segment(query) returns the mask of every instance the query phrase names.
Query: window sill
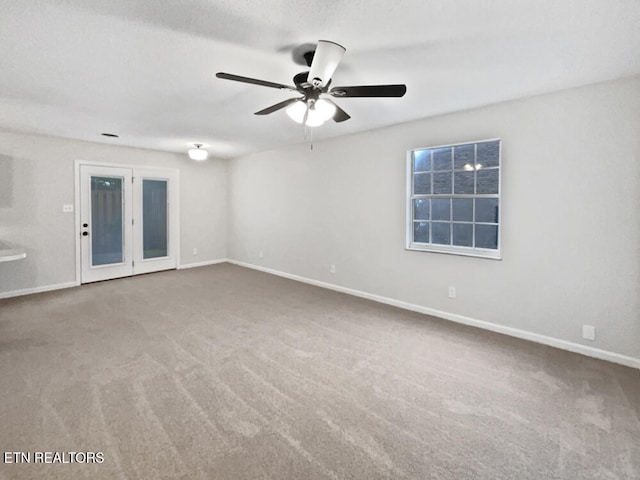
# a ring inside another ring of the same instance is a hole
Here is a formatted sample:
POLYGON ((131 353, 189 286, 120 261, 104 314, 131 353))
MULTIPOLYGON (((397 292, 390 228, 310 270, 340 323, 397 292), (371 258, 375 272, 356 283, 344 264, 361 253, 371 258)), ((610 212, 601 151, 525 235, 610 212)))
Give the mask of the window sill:
POLYGON ((406 247, 406 250, 448 254, 475 257, 496 260, 502 260, 500 250, 480 249, 460 247, 441 246, 413 243, 406 247))

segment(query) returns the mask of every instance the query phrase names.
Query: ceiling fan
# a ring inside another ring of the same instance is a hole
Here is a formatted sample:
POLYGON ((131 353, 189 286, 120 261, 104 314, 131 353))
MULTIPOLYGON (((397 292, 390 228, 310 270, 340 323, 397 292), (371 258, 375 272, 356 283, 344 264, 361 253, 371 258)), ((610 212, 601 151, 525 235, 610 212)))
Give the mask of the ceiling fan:
POLYGON ((402 97, 406 92, 405 84, 378 85, 341 86, 330 88, 331 78, 343 56, 346 50, 343 46, 331 41, 320 40, 314 51, 306 52, 303 56, 306 63, 311 69, 307 72, 301 72, 293 77, 293 86, 257 79, 221 72, 216 73, 217 78, 241 82, 273 88, 298 92, 303 96, 288 99, 256 112, 255 115, 267 115, 287 107, 287 113, 293 120, 311 127, 322 125, 325 121, 332 119, 336 122, 343 122, 352 117, 348 114, 326 95, 337 98, 358 97, 402 97))

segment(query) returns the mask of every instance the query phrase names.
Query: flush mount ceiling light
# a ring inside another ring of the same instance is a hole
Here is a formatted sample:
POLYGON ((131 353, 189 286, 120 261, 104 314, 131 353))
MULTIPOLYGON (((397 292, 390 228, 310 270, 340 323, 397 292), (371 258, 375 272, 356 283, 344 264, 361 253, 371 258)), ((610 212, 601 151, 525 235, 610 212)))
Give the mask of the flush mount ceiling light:
POLYGON ((203 145, 198 143, 197 143, 193 145, 197 148, 191 149, 188 152, 188 154, 190 159, 198 161, 202 161, 206 160, 208 156, 208 152, 205 150, 199 148, 203 145))

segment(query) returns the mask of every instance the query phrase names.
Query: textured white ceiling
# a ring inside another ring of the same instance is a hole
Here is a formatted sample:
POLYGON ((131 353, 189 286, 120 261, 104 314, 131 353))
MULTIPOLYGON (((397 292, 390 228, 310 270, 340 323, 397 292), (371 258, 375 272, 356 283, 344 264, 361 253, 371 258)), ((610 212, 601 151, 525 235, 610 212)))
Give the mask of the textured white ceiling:
POLYGON ((343 124, 328 123, 314 130, 314 139, 328 138, 482 105, 640 73, 640 1, 636 0, 353 0, 232 0, 185 0, 166 2, 151 0, 52 0, 28 1, 0 0, 0 128, 184 153, 194 141, 203 143, 213 156, 230 157, 304 141, 304 130, 282 111, 261 118, 252 113, 296 94, 217 79, 218 70, 292 85, 292 76, 306 68, 293 62, 293 49, 324 38, 344 45, 348 49, 333 78, 333 85, 405 83, 409 92, 401 99, 340 99, 336 102, 353 117, 343 124), (116 132, 121 138, 109 141, 99 133, 116 132))

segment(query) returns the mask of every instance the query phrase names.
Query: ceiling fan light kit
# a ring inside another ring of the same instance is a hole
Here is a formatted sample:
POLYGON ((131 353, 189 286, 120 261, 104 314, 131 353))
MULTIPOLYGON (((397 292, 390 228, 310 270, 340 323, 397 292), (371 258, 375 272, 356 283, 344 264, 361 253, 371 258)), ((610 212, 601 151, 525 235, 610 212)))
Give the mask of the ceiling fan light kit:
POLYGON ((329 89, 332 77, 346 50, 342 45, 326 40, 319 40, 314 52, 309 52, 303 56, 311 70, 307 72, 302 72, 294 76, 293 80, 295 87, 278 83, 221 72, 216 73, 216 77, 223 79, 284 90, 299 92, 303 97, 288 99, 256 112, 255 115, 266 115, 285 108, 289 117, 295 121, 309 127, 321 126, 327 120, 332 119, 337 123, 345 121, 352 117, 330 99, 321 96, 328 95, 339 98, 358 97, 402 97, 406 92, 406 86, 402 84, 385 85, 340 86, 329 89))
POLYGON ((319 126, 323 124, 328 120, 333 118, 337 110, 335 105, 324 99, 319 99, 311 105, 300 100, 297 101, 287 108, 286 112, 291 119, 300 124, 304 123, 306 126, 313 127, 319 126))
POLYGON ((203 161, 207 159, 208 157, 208 153, 206 150, 199 148, 203 145, 198 143, 194 144, 195 148, 189 150, 188 153, 189 158, 196 161, 203 161))

